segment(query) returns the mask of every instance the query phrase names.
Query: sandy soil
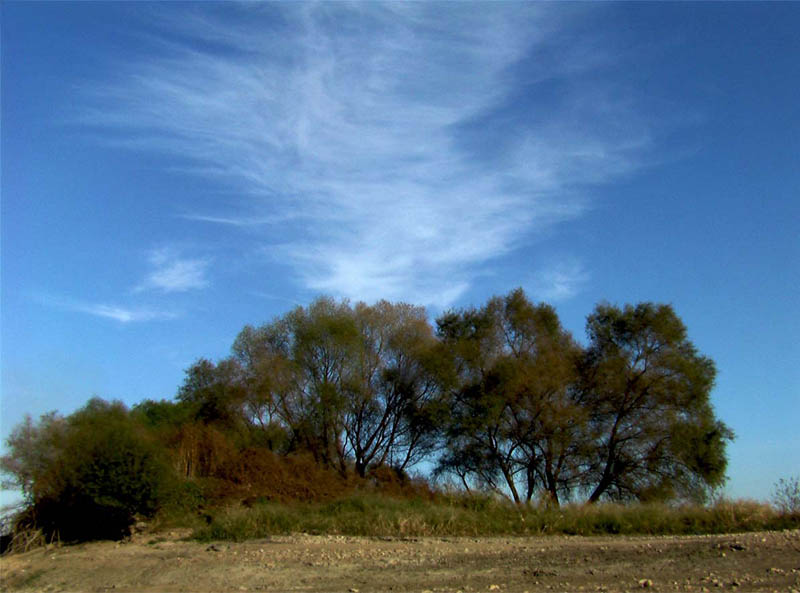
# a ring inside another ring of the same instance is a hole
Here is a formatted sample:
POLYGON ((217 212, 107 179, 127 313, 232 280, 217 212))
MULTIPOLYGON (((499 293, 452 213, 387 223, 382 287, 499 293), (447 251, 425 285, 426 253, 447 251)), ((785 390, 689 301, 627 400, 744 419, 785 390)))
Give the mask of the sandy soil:
POLYGON ((716 536, 665 537, 426 538, 373 538, 299 535, 275 537, 243 543, 201 543, 183 540, 187 533, 139 534, 126 543, 104 542, 35 550, 0 558, 1 589, 7 591, 255 591, 420 592, 627 591, 645 589, 652 591, 800 591, 800 530, 716 536))

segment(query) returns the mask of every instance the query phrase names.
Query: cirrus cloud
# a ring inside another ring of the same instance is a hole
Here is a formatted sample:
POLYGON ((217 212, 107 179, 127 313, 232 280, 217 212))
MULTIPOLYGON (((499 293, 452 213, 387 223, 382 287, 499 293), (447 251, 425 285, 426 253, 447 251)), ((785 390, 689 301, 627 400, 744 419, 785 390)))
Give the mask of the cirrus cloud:
POLYGON ((162 248, 152 251, 149 255, 148 259, 152 269, 143 282, 136 287, 136 291, 154 290, 166 293, 177 292, 182 292, 194 289, 205 288, 209 284, 206 274, 209 263, 207 259, 194 259, 181 257, 175 250, 168 248, 162 248))
POLYGON ((173 311, 143 307, 132 307, 115 304, 91 302, 56 296, 39 294, 35 298, 42 304, 63 310, 86 314, 105 319, 110 319, 125 324, 143 322, 175 319, 179 316, 173 311))
MULTIPOLYGON (((458 298, 490 262, 523 247, 529 248, 558 222, 579 216, 585 209, 582 187, 610 181, 636 168, 650 141, 650 130, 622 89, 593 74, 613 66, 614 56, 583 35, 570 31, 569 20, 577 11, 536 4, 321 3, 304 4, 235 5, 221 11, 198 7, 159 14, 166 26, 159 53, 121 66, 120 77, 96 85, 83 122, 117 135, 118 142, 139 150, 158 151, 181 159, 191 169, 239 192, 239 202, 200 209, 189 202, 181 204, 183 218, 257 232, 264 253, 290 266, 302 287, 357 299, 389 298, 445 307, 458 298)), ((157 255, 152 258, 154 269, 139 288, 171 292, 204 287, 207 262, 157 255)), ((562 286, 559 296, 574 289, 562 286)))

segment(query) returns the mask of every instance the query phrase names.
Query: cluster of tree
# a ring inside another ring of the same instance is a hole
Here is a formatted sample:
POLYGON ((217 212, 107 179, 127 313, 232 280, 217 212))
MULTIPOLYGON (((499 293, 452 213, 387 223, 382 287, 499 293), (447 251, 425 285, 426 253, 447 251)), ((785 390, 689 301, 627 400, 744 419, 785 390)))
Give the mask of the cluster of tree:
POLYGON ((174 401, 144 401, 128 412, 118 405, 95 401, 66 419, 54 416, 19 426, 8 443, 10 452, 0 464, 35 504, 65 496, 86 497, 131 513, 151 511, 167 465, 177 479, 215 477, 248 481, 247 472, 261 472, 257 458, 312 458, 315 466, 344 478, 353 475, 363 478, 389 467, 399 477, 415 466, 432 469, 432 476, 460 483, 467 490, 493 490, 521 503, 537 498, 556 504, 564 500, 701 498, 725 479, 726 445, 733 433, 715 417, 709 399, 715 375, 714 362, 699 354, 687 336, 686 328, 670 306, 647 303, 622 308, 599 304, 587 320, 587 345, 581 345, 563 328, 552 306, 531 303, 520 289, 491 299, 482 307, 446 312, 431 326, 423 308, 400 303, 355 304, 322 298, 259 327, 245 327, 235 340, 230 357, 214 362, 202 358, 190 367, 174 401), (123 503, 113 497, 121 489, 123 503))
POLYGON ((383 301, 371 306, 322 298, 259 327, 245 327, 234 342, 232 356, 216 363, 201 359, 191 367, 177 397, 205 422, 257 433, 261 443, 281 455, 307 451, 320 464, 345 474, 351 469, 363 478, 370 468, 388 465, 402 472, 424 460, 437 476, 455 478, 467 489, 492 489, 522 503, 542 494, 553 503, 586 495, 589 501, 639 499, 700 498, 724 480, 726 464, 725 445, 733 433, 715 417, 709 400, 715 374, 714 362, 699 354, 688 338, 686 328, 670 306, 647 303, 622 308, 600 304, 587 319, 587 346, 581 346, 561 325, 553 306, 531 303, 520 289, 475 308, 448 312, 438 318, 433 329, 423 308, 383 301))
POLYGON ((700 355, 688 339, 685 327, 670 306, 647 303, 621 308, 600 304, 587 319, 588 344, 584 349, 563 329, 553 308, 546 304, 532 305, 519 289, 503 298, 495 298, 482 308, 446 314, 437 321, 439 337, 454 377, 445 396, 451 414, 443 427, 444 451, 436 471, 454 473, 468 489, 471 481, 509 492, 517 503, 543 492, 552 503, 584 493, 592 503, 602 498, 652 500, 679 497, 702 499, 724 480, 726 464, 725 444, 734 435, 714 416, 709 397, 716 372, 712 361, 700 355))

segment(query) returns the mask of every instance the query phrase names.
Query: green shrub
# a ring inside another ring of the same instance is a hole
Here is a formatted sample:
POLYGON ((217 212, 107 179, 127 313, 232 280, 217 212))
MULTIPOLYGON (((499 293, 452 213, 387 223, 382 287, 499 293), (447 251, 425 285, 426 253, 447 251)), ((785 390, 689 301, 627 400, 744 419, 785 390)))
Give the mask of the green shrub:
POLYGON ((41 529, 46 538, 73 541, 97 539, 117 539, 128 534, 135 515, 153 516, 174 488, 175 479, 165 455, 141 425, 134 421, 121 403, 92 399, 83 408, 66 418, 50 415, 46 416, 37 424, 28 420, 14 432, 8 442, 11 454, 1 460, 2 471, 12 476, 27 498, 29 507, 19 520, 19 528, 41 529))

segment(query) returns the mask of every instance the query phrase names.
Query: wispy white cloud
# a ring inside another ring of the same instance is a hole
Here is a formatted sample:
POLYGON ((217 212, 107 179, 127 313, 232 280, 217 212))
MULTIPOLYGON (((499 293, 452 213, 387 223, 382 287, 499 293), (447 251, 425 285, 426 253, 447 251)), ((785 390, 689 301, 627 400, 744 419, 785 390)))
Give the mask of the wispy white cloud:
POLYGON ((38 300, 43 304, 64 310, 87 314, 94 316, 117 321, 124 324, 139 322, 174 319, 179 315, 170 311, 145 308, 127 307, 104 303, 92 303, 65 298, 39 295, 38 300))
POLYGON ((277 223, 278 219, 274 218, 256 218, 224 216, 218 216, 195 214, 182 215, 184 219, 223 225, 228 225, 236 227, 247 227, 258 226, 277 223))
POLYGON ((136 287, 136 291, 153 290, 169 293, 174 292, 180 292, 207 287, 209 283, 206 274, 209 263, 208 259, 193 259, 181 257, 178 251, 171 248, 161 248, 151 252, 148 259, 152 269, 143 282, 136 287))
MULTIPOLYGON (((358 299, 390 298, 443 306, 459 298, 487 263, 533 241, 555 223, 580 215, 584 206, 577 190, 586 184, 603 183, 637 167, 639 153, 649 145, 648 130, 631 105, 593 73, 614 59, 567 29, 561 10, 542 4, 288 3, 263 5, 230 5, 224 15, 195 4, 181 10, 179 18, 163 20, 183 41, 168 36, 157 57, 125 65, 118 80, 98 86, 86 122, 114 132, 133 148, 164 151, 188 160, 197 172, 233 187, 243 195, 239 205, 226 211, 190 211, 189 218, 237 227, 263 227, 265 250, 283 263, 289 262, 305 288, 358 299)), ((169 292, 205 286, 206 261, 162 257, 141 287, 169 292)), ((567 294, 575 284, 564 282, 554 294, 567 294)))
POLYGON ((536 300, 551 301, 562 301, 573 297, 580 292, 590 279, 590 275, 581 262, 574 258, 566 258, 546 265, 536 271, 526 287, 526 291, 536 300))
POLYGON ((160 311, 156 311, 144 309, 132 309, 118 306, 103 304, 85 304, 72 307, 77 311, 100 317, 112 319, 124 323, 139 322, 174 318, 175 314, 160 311))

